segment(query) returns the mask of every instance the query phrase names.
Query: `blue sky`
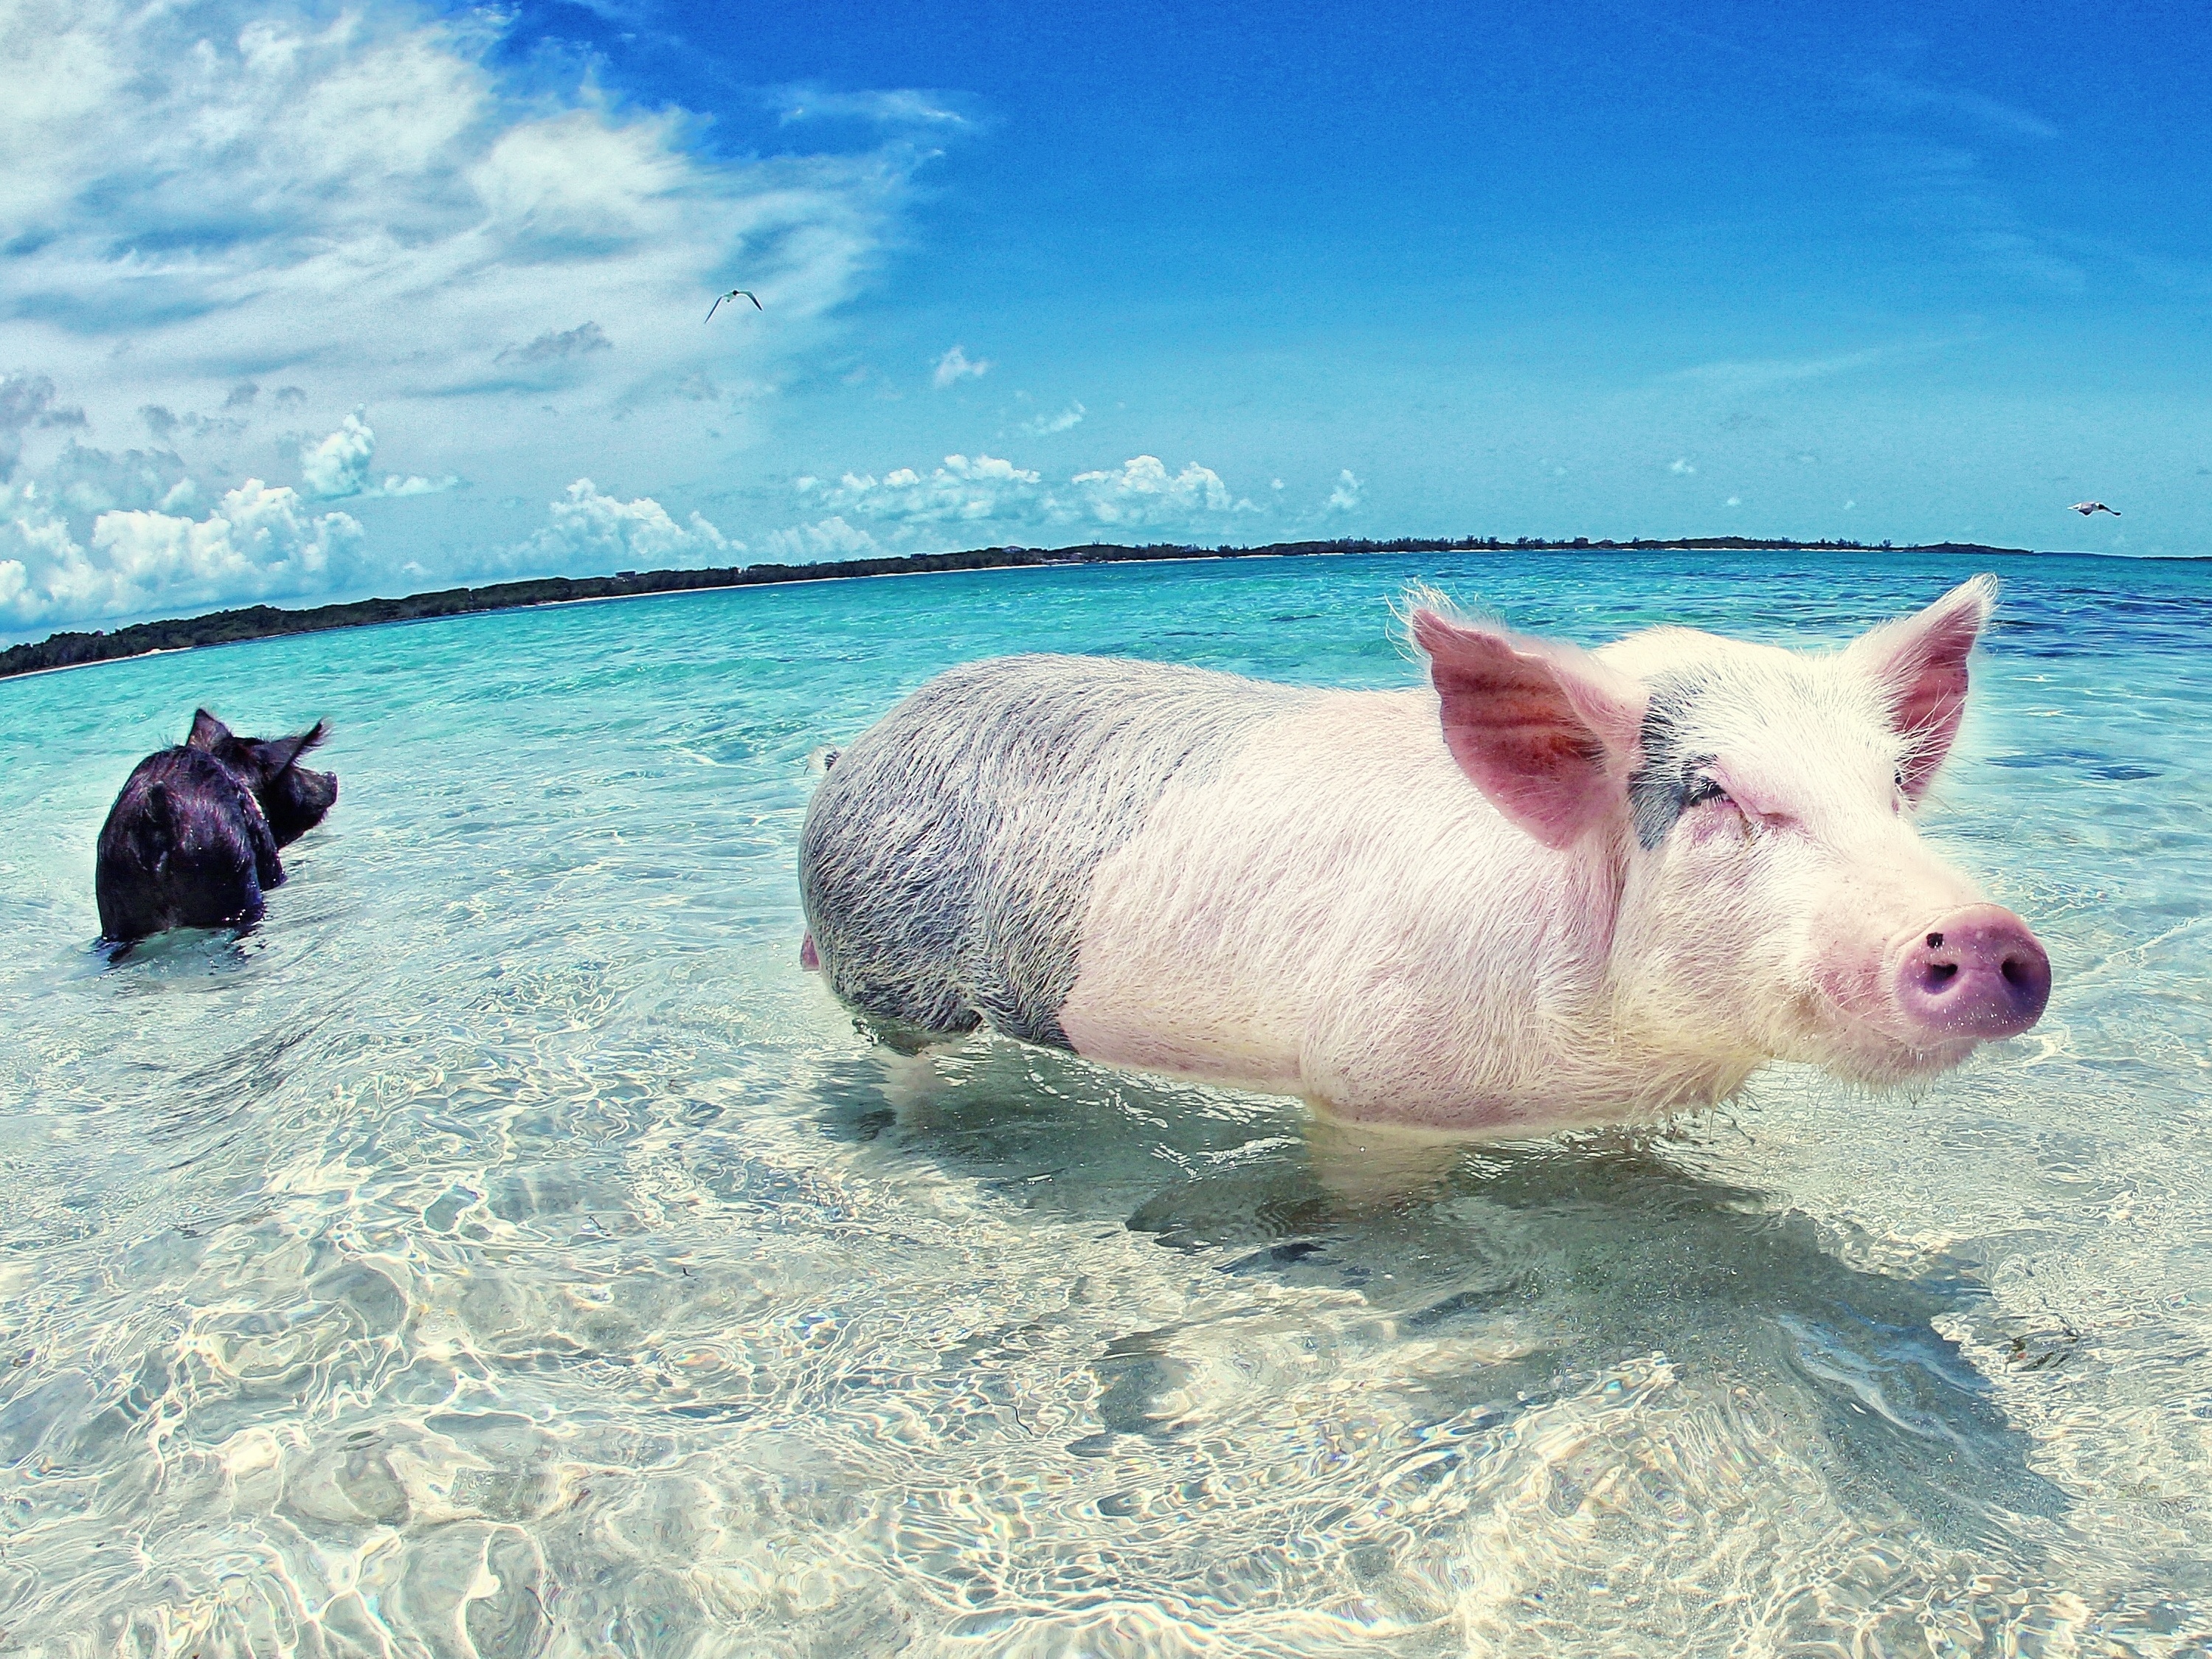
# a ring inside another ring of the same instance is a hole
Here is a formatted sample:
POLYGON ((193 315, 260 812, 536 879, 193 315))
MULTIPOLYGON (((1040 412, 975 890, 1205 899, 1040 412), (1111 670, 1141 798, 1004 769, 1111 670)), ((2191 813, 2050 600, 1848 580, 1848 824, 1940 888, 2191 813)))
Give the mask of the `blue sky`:
POLYGON ((2211 176, 2201 134, 2211 58, 2187 9, 1957 7, 919 4, 743 9, 625 0, 500 9, 0 0, 0 633, 15 635, 255 599, 301 600, 533 574, 1097 539, 1250 543, 1306 536, 1753 534, 1991 542, 2130 553, 2212 554, 2211 176), (743 283, 766 305, 701 319, 716 289, 743 283), (2082 521, 2064 507, 2088 495, 2126 515, 2082 521))

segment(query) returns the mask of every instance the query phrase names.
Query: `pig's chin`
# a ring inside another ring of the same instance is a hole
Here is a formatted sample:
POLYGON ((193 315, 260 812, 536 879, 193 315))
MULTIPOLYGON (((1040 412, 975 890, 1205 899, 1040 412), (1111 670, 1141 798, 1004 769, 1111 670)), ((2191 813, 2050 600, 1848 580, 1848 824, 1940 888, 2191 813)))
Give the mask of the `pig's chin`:
POLYGON ((1844 1080, 1876 1088, 1897 1087, 1948 1072, 1961 1064, 1980 1046, 1981 1038, 1966 1036, 1940 1038, 1923 1033, 1915 1041, 1887 1028, 1887 1022, 1862 1014, 1817 992, 1798 1042, 1790 1045, 1792 1051, 1777 1057, 1812 1064, 1844 1080))
POLYGON ((1953 1039, 1930 1046, 1912 1046, 1870 1031, 1829 1045, 1814 1061, 1828 1073, 1851 1082, 1878 1088, 1897 1087, 1952 1070, 1966 1060, 1980 1044, 1978 1039, 1953 1039))

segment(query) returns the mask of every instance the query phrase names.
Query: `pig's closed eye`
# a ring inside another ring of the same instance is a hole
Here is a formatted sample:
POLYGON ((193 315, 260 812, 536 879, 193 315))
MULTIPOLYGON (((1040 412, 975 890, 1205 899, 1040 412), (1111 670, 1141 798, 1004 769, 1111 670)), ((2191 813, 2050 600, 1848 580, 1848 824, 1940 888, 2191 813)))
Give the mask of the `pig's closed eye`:
POLYGON ((1769 828, 1792 823, 1785 815, 1762 815, 1747 811, 1716 778, 1705 775, 1694 775, 1687 781, 1683 799, 1683 814, 1686 820, 1692 809, 1704 805, 1723 810, 1704 814, 1696 821, 1704 827, 1697 832, 1700 835, 1730 825, 1745 836, 1754 836, 1769 828))

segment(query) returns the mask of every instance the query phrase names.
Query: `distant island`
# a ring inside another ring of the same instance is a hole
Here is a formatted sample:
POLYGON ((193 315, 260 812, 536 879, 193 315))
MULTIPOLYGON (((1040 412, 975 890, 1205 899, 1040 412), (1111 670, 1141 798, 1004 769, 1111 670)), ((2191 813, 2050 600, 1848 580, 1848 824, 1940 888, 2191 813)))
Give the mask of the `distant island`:
POLYGON ((333 629, 562 603, 751 586, 902 574, 1111 562, 1434 552, 1743 550, 1867 551, 2020 556, 2030 550, 1950 542, 1905 547, 1832 540, 1814 541, 1715 537, 1623 541, 1477 538, 1300 541, 1249 547, 1094 544, 1050 550, 1008 545, 963 551, 806 564, 621 572, 605 577, 534 579, 292 610, 260 605, 125 626, 112 631, 58 632, 44 641, 0 650, 0 678, 167 651, 333 629))

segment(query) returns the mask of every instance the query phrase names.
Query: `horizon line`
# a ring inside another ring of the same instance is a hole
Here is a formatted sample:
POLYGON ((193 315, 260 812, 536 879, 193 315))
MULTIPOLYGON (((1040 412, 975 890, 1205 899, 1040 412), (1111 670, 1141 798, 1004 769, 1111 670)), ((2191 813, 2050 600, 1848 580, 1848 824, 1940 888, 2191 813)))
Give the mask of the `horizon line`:
POLYGON ((0 650, 0 678, 259 639, 566 603, 885 576, 1118 563, 1343 556, 1387 556, 1428 552, 1772 551, 1979 554, 2000 557, 2122 557, 2148 562, 2186 561, 2192 556, 2118 556, 1948 542, 1903 544, 1735 536, 1632 538, 1426 538, 1315 539, 1254 545, 1085 543, 1050 550, 1007 544, 951 552, 904 554, 797 564, 775 563, 619 571, 602 576, 546 576, 423 591, 392 599, 373 597, 304 607, 254 605, 125 623, 113 629, 64 629, 0 650))

